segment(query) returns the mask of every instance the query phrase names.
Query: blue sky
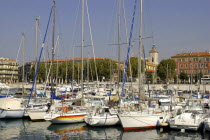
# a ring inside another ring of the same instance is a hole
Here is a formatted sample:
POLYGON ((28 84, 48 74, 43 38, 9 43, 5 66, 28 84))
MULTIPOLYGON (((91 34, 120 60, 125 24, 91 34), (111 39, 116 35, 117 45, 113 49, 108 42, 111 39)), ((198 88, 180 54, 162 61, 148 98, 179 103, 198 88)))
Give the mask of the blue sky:
MULTIPOLYGON (((177 53, 203 51, 210 51, 210 7, 210 0, 143 0, 143 37, 153 36, 153 38, 145 40, 143 42, 145 48, 146 56, 151 48, 154 42, 159 52, 160 59, 169 58, 177 53)), ((26 37, 25 42, 25 61, 35 61, 35 20, 36 16, 40 16, 40 34, 43 38, 50 10, 52 4, 52 0, 36 0, 32 1, 26 0, 1 0, 0 11, 1 20, 0 21, 0 47, 1 45, 0 57, 8 57, 14 59, 16 58, 21 39, 22 32, 24 32, 26 37)), ((110 57, 117 60, 117 46, 109 45, 117 43, 117 20, 116 16, 117 12, 117 0, 88 0, 88 4, 90 16, 90 20, 93 34, 93 39, 95 47, 95 53, 97 57, 110 57)), ((73 46, 77 46, 81 45, 81 0, 56 0, 56 39, 59 32, 61 35, 61 45, 59 51, 59 58, 73 58, 73 46)), ((134 1, 135 0, 125 0, 125 5, 127 25, 128 32, 130 30, 134 1)), ((138 1, 137 10, 134 27, 133 37, 137 39, 139 35, 139 0, 138 1)), ((88 45, 91 43, 88 25, 87 14, 85 14, 85 44, 88 45)), ((126 40, 125 35, 125 26, 123 18, 123 12, 121 12, 121 41, 123 44, 126 40)), ((47 39, 49 52, 50 52, 51 42, 51 28, 49 28, 47 39)), ((124 60, 126 55, 126 45, 122 45, 121 60, 124 60)), ((75 57, 81 57, 80 47, 75 47, 74 51, 75 57)), ((137 41, 131 51, 133 55, 137 56, 138 43, 137 41)), ((85 57, 89 55, 92 56, 92 51, 90 47, 86 47, 85 50, 85 57)), ((44 56, 47 57, 47 48, 46 46, 44 56)), ((21 53, 18 58, 21 59, 21 53)), ((39 47, 41 47, 41 43, 39 43, 39 47)), ((40 37, 38 42, 41 42, 40 37)))

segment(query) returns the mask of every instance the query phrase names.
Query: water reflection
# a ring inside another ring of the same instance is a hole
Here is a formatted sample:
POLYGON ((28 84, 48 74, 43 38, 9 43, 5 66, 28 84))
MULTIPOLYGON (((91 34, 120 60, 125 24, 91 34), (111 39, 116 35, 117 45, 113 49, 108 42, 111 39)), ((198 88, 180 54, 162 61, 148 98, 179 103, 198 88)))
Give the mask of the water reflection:
POLYGON ((159 139, 159 135, 160 133, 158 129, 150 129, 148 130, 139 130, 127 132, 123 132, 122 140, 130 140, 128 139, 137 140, 141 139, 144 140, 155 139, 159 139))
POLYGON ((206 139, 210 139, 209 134, 209 132, 204 133, 202 132, 198 132, 190 131, 184 132, 172 130, 173 131, 165 132, 164 131, 160 133, 160 136, 162 140, 169 140, 167 139, 174 140, 193 140, 191 139, 195 140, 206 139))
POLYGON ((47 140, 45 139, 52 140, 60 140, 58 139, 64 140, 71 139, 75 140, 86 139, 92 139, 124 140, 140 140, 138 139, 152 140, 156 139, 161 140, 187 140, 191 139, 195 140, 206 139, 210 139, 210 135, 209 132, 204 133, 198 132, 191 132, 169 131, 163 131, 163 129, 156 129, 144 131, 138 131, 124 132, 120 126, 114 127, 92 127, 88 126, 84 123, 70 124, 52 124, 49 122, 33 122, 29 120, 25 119, 15 119, 11 120, 0 120, 0 139, 6 140, 15 139, 21 139, 25 140, 28 139, 47 140))
POLYGON ((87 138, 90 139, 107 139, 105 140, 111 139, 109 140, 121 139, 122 135, 123 132, 121 127, 118 126, 114 127, 90 127, 89 125, 87 132, 88 130, 87 134, 88 134, 87 138))
POLYGON ((20 119, 14 119, 16 120, 10 119, 12 120, 0 120, 0 133, 1 131, 0 139, 17 139, 21 136, 21 132, 22 131, 19 131, 24 129, 24 120, 20 119))
POLYGON ((74 139, 72 138, 83 139, 85 138, 85 134, 87 130, 86 125, 86 123, 76 123, 74 124, 51 124, 48 128, 47 126, 47 130, 52 131, 51 136, 56 136, 60 139, 64 140, 69 138, 74 139))

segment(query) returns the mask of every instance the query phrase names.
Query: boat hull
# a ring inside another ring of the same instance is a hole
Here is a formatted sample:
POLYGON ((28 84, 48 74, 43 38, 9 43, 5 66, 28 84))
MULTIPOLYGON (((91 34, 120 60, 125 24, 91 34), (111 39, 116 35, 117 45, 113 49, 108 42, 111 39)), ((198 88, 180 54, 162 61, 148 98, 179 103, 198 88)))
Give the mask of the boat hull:
POLYGON ((31 120, 34 121, 38 121, 41 120, 39 121, 44 121, 44 116, 46 115, 46 111, 36 111, 32 110, 34 111, 28 111, 28 114, 31 120))
POLYGON ((4 119, 9 118, 22 118, 24 114, 25 111, 23 110, 6 110, 0 109, 0 118, 6 118, 4 119))
POLYGON ((179 130, 183 129, 188 130, 192 130, 196 131, 200 128, 203 121, 205 117, 205 115, 201 114, 188 113, 187 111, 187 113, 183 113, 179 115, 174 118, 173 118, 169 121, 170 125, 170 128, 175 129, 179 129, 179 130))
POLYGON ((62 115, 56 114, 51 115, 51 116, 50 118, 50 114, 45 115, 45 120, 48 120, 52 123, 56 124, 60 124, 64 123, 62 124, 69 123, 75 123, 84 122, 84 120, 86 113, 69 113, 71 114, 65 113, 67 114, 60 114, 62 115))
POLYGON ((151 129, 156 127, 159 126, 160 122, 163 122, 163 120, 167 120, 165 115, 160 115, 144 114, 119 114, 120 121, 124 130, 126 131, 140 129, 151 129))
POLYGON ((106 115, 104 116, 86 116, 85 118, 85 122, 90 125, 93 126, 111 126, 116 125, 120 123, 119 117, 116 115, 106 115))

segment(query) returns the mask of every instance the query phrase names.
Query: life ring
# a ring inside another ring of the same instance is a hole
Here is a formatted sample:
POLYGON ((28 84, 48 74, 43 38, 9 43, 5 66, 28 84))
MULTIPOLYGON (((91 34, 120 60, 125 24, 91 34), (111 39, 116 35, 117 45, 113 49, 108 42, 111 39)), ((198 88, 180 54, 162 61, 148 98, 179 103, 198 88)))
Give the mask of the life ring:
POLYGON ((67 111, 68 113, 68 106, 64 106, 63 108, 62 106, 62 112, 66 113, 67 111))

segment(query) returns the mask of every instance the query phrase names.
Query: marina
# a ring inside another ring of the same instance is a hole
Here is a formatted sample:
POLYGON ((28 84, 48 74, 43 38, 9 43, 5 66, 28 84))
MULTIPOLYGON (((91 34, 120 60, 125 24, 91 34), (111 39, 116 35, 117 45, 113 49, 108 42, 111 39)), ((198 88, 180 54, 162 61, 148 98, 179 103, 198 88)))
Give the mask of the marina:
MULTIPOLYGON (((210 55, 208 39, 204 41, 202 36, 210 37, 210 32, 206 22, 200 21, 201 15, 209 17, 195 7, 191 9, 197 10, 197 14, 181 9, 182 13, 175 7, 184 5, 188 8, 189 3, 195 6, 195 2, 176 2, 172 5, 165 0, 163 6, 159 5, 159 1, 134 0, 130 1, 122 0, 111 1, 81 0, 63 1, 53 0, 45 2, 38 6, 40 0, 31 2, 34 12, 28 8, 28 12, 18 9, 24 13, 16 20, 22 24, 26 21, 25 27, 10 30, 16 32, 21 29, 21 35, 10 38, 19 38, 20 42, 19 47, 14 48, 7 54, 10 58, 4 57, 5 46, 0 53, 0 140, 8 140, 15 139, 26 140, 30 139, 41 140, 93 139, 102 140, 156 140, 210 139, 210 55), (164 35, 163 31, 170 31, 165 28, 171 24, 165 23, 176 19, 175 23, 179 23, 177 15, 183 16, 179 26, 174 25, 174 29, 164 35), (190 25, 197 20, 188 19, 187 13, 194 16, 199 15, 199 29, 190 25), (173 17, 167 12, 175 8, 173 17), (28 15, 33 23, 27 18, 23 20, 22 15, 28 15), (156 16, 150 16, 150 5, 151 9, 156 16), (150 18, 155 18, 156 22, 154 26, 150 18), (162 15, 167 15, 169 20, 165 20, 162 15), (153 26, 159 32, 158 34, 154 33, 153 26), (109 23, 108 31, 104 26, 109 23), (203 49, 198 48, 199 44, 203 45, 203 49), (161 7, 153 6, 154 2, 161 7), (171 5, 169 9, 165 9, 167 5, 171 5), (160 11, 164 12, 160 15, 156 13, 160 11), (200 50, 193 51, 193 47, 200 50), (183 22, 189 22, 190 26, 183 22), (183 46, 189 45, 189 49, 183 46), (206 34, 201 36, 200 32, 206 34), (106 10, 101 13, 99 10, 106 10), (179 29, 182 24, 185 26, 179 29), (32 30, 27 26, 32 26, 32 30), (165 49, 160 48, 165 45, 165 49)), ((205 8, 210 2, 201 2, 205 8)), ((9 22, 15 26, 20 26, 15 22, 9 22)), ((11 12, 19 14, 19 10, 11 12)), ((17 3, 23 5, 27 2, 23 2, 17 3)), ((8 41, 0 45, 13 42, 8 41)))

